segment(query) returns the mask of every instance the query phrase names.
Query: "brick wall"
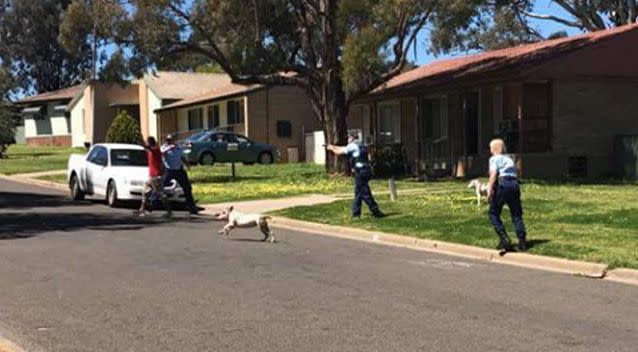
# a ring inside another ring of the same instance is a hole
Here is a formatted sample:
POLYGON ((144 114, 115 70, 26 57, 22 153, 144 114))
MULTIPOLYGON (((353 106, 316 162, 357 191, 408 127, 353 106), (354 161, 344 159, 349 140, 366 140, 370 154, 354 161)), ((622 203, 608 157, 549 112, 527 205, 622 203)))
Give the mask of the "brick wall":
POLYGON ((26 138, 26 144, 30 146, 71 146, 72 144, 72 139, 71 135, 66 135, 62 136, 48 136, 32 137, 26 138))

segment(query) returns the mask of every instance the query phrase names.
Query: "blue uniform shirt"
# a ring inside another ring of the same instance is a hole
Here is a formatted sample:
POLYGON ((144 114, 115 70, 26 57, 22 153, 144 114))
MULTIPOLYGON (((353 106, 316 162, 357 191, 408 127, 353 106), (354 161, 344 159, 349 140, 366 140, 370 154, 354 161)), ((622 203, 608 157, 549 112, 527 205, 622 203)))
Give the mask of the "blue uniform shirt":
MULTIPOLYGON (((355 140, 347 145, 346 148, 346 153, 348 157, 350 160, 354 160, 360 156, 361 152, 361 150, 359 142, 355 140)), ((362 162, 358 161, 353 165, 351 165, 351 167, 356 168, 361 168, 365 166, 362 162)))
POLYGON ((173 170, 180 170, 182 167, 182 162, 183 152, 181 148, 177 145, 170 145, 164 144, 161 148, 162 154, 162 158, 163 164, 166 169, 173 170))
POLYGON ((514 161, 510 157, 500 154, 502 155, 498 155, 492 156, 489 160, 489 168, 490 172, 495 171, 498 177, 517 177, 517 170, 515 166, 514 161))

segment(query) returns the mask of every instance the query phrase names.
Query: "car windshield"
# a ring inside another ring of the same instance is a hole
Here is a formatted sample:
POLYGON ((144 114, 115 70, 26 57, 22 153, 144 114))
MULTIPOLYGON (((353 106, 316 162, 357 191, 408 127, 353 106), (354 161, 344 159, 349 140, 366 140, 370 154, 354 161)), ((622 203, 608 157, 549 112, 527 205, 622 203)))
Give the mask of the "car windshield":
POLYGON ((198 142, 203 140, 208 136, 210 132, 203 131, 205 132, 199 132, 194 134, 187 138, 188 141, 194 142, 198 142))
POLYGON ((148 162, 146 152, 143 150, 116 149, 115 149, 110 151, 111 155, 111 166, 148 166, 148 162))

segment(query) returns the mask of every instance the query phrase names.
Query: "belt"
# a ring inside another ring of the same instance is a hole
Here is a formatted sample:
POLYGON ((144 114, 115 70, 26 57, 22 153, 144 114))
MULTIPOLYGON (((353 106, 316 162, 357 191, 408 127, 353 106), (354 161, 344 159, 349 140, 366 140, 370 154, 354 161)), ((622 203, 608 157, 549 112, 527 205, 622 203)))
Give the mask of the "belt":
POLYGON ((514 176, 502 176, 504 177, 499 177, 499 181, 518 181, 518 178, 514 176))

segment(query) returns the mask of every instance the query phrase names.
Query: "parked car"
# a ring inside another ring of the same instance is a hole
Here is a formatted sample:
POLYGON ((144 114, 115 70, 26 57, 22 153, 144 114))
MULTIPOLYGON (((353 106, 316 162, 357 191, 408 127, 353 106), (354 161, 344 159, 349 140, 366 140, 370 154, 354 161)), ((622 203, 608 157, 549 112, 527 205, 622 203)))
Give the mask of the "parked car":
MULTIPOLYGON (((73 154, 69 157, 68 166, 68 181, 72 198, 76 200, 82 200, 87 195, 100 196, 105 198, 109 206, 114 207, 124 200, 130 200, 141 199, 145 185, 149 176, 148 162, 146 152, 142 146, 130 144, 97 144, 92 146, 87 155, 73 154)), ((165 188, 166 195, 172 200, 183 198, 183 189, 174 181, 165 188)))
POLYGON ((195 134, 186 139, 179 142, 183 148, 187 159, 190 163, 208 165, 212 165, 217 162, 241 162, 245 164, 252 164, 256 163, 265 164, 272 164, 275 160, 278 154, 275 146, 254 141, 242 135, 230 132, 222 131, 203 131, 195 134))

